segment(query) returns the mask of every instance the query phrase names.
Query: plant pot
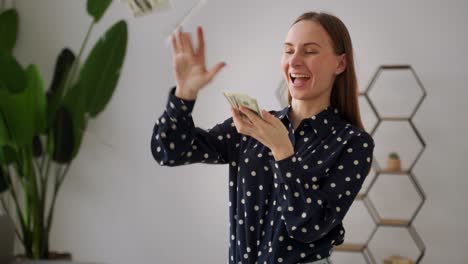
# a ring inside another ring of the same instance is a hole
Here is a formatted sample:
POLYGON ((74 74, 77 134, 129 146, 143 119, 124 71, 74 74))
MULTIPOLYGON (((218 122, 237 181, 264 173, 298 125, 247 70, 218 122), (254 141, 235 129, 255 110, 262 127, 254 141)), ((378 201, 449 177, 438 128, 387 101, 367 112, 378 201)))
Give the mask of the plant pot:
POLYGON ((71 253, 63 252, 50 252, 49 255, 49 259, 37 260, 28 259, 24 254, 16 255, 15 260, 12 264, 19 264, 23 263, 32 264, 36 263, 41 264, 49 264, 47 263, 55 264, 59 264, 63 263, 66 264, 70 264, 72 260, 72 256, 71 253))
POLYGON ((402 160, 398 159, 389 158, 387 161, 387 166, 386 170, 396 172, 401 171, 401 161, 402 160))
POLYGON ((7 263, 11 262, 14 250, 14 241, 15 237, 14 226, 9 217, 0 213, 0 263, 7 263))

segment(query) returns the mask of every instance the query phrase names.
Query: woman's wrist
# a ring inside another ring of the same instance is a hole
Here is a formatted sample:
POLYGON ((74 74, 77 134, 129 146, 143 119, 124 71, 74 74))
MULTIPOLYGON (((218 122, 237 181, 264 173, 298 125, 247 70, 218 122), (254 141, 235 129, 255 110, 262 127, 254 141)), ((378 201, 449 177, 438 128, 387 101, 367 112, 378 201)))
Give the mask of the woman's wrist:
POLYGON ((196 99, 197 95, 197 93, 192 92, 184 91, 184 89, 177 87, 176 86, 175 95, 177 97, 185 100, 189 100, 192 101, 196 99))
POLYGON ((294 149, 291 143, 290 144, 276 149, 272 149, 272 154, 275 160, 278 161, 294 155, 294 149))

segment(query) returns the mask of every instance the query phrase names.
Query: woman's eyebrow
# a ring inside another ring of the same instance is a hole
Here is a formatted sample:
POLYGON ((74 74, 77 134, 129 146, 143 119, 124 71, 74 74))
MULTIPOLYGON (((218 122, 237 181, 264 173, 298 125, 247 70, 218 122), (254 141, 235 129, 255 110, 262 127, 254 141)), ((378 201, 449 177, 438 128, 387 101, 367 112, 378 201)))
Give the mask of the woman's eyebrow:
MULTIPOLYGON (((318 43, 314 42, 306 42, 308 43, 304 43, 303 46, 313 45, 317 45, 317 46, 321 47, 318 43)), ((286 42, 283 44, 286 46, 294 46, 292 43, 286 42)))

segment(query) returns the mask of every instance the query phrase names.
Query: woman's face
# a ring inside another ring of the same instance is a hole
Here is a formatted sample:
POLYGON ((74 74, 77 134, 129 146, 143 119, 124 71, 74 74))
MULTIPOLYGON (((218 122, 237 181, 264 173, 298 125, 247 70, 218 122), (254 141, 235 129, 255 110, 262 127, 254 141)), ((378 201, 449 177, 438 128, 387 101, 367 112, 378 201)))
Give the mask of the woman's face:
POLYGON ((306 20, 302 20, 291 27, 285 39, 281 61, 282 69, 290 91, 292 98, 299 100, 307 100, 316 99, 328 96, 329 100, 333 83, 336 75, 340 73, 344 70, 344 54, 339 56, 333 52, 332 44, 328 34, 319 23, 306 20))

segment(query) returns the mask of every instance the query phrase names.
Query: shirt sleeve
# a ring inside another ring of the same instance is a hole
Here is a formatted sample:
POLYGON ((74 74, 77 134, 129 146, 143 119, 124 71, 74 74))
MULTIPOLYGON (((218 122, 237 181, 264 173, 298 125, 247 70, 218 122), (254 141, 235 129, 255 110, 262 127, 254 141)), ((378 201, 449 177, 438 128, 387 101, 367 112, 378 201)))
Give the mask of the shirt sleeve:
POLYGON ((194 126, 193 118, 191 114, 195 103, 195 101, 181 99, 175 96, 175 87, 173 87, 169 93, 169 97, 165 111, 157 120, 154 126, 151 141, 151 151, 154 158, 160 165, 173 166, 196 163, 224 164, 236 159, 239 147, 238 140, 238 135, 233 122, 232 117, 217 125, 210 129, 206 130, 194 126))
POLYGON ((365 132, 358 136, 353 136, 339 153, 318 161, 316 156, 312 155, 301 157, 296 154, 278 161, 270 160, 274 173, 274 181, 278 183, 280 190, 279 203, 281 207, 282 218, 285 222, 287 231, 291 238, 307 243, 320 239, 342 221, 359 191, 371 167, 373 156, 374 142, 371 136, 365 132), (327 173, 320 175, 314 167, 324 165, 327 158, 336 159, 332 166, 326 170, 327 173))

